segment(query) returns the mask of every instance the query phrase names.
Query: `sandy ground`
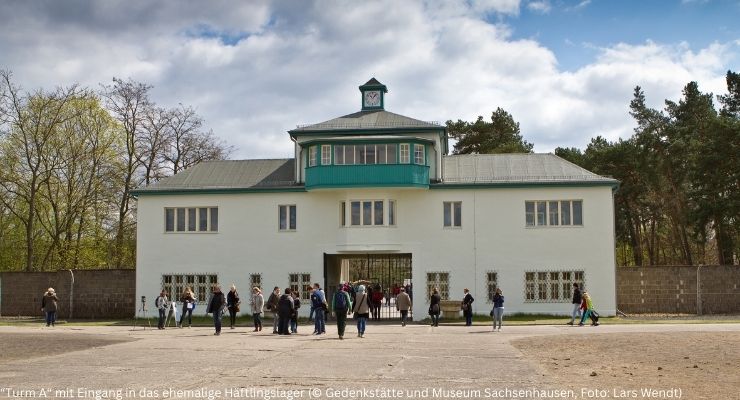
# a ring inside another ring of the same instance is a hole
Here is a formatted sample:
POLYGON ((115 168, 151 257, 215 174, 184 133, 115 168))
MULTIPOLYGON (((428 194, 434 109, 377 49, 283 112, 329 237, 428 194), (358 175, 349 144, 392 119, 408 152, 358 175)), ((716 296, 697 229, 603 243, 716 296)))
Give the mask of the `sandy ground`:
POLYGON ((612 397, 616 393, 630 394, 635 390, 639 393, 642 388, 668 389, 680 388, 684 399, 740 399, 740 332, 689 332, 647 333, 641 332, 582 335, 563 335, 552 337, 540 337, 515 340, 511 343, 529 357, 540 362, 560 385, 579 390, 583 387, 602 388, 612 388, 612 397))
POLYGON ((535 391, 569 391, 577 399, 630 398, 671 398, 669 390, 684 399, 740 399, 740 324, 604 325, 599 327, 533 326, 505 326, 503 332, 492 333, 488 326, 442 326, 436 329, 419 323, 405 327, 369 324, 365 338, 359 338, 351 321, 344 340, 338 340, 335 325, 327 326, 328 335, 312 336, 309 327, 302 326, 299 334, 281 338, 266 332, 254 333, 248 328, 225 330, 221 336, 214 336, 211 328, 132 330, 128 327, 58 327, 0 326, 0 398, 140 399, 144 398, 209 399, 357 399, 380 398, 423 399, 484 398, 549 399, 560 398, 535 391), (640 392, 643 387, 663 391, 661 396, 647 396, 640 392), (530 391, 514 396, 510 391, 530 391))

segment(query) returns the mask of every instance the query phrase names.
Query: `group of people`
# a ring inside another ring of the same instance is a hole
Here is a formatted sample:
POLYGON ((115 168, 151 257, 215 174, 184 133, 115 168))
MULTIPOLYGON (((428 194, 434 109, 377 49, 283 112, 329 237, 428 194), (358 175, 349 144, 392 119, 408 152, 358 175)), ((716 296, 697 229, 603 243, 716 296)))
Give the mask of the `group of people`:
MULTIPOLYGON (((339 339, 343 339, 346 331, 347 317, 351 314, 356 321, 358 338, 364 337, 368 319, 373 318, 377 304, 375 293, 382 293, 379 286, 369 289, 360 282, 346 282, 338 285, 335 293, 330 301, 318 282, 310 290, 310 310, 309 319, 314 321, 314 335, 325 335, 326 315, 330 312, 336 319, 339 339)), ((266 302, 259 286, 253 288, 250 303, 255 332, 263 331, 262 318, 265 311, 273 313, 273 334, 286 335, 298 333, 298 311, 302 305, 299 292, 286 287, 281 295, 281 288, 275 286, 266 302)), ((237 314, 240 310, 241 301, 235 286, 231 285, 230 291, 224 296, 219 285, 215 285, 207 306, 206 314, 212 314, 215 328, 215 335, 220 335, 222 326, 221 319, 227 309, 229 313, 231 330, 235 327, 237 314)), ((573 304, 572 317, 568 324, 573 326, 576 318, 580 318, 578 325, 583 326, 586 318, 591 318, 593 326, 598 326, 598 314, 588 293, 582 292, 578 284, 573 283, 573 304)), ((186 288, 180 298, 182 305, 182 314, 177 326, 182 328, 187 317, 188 327, 192 326, 192 313, 195 308, 196 300, 191 288, 186 288)), ((399 312, 401 325, 406 326, 409 312, 412 308, 412 299, 403 286, 399 286, 397 294, 394 294, 396 308, 399 312)), ((493 323, 493 332, 501 331, 504 308, 504 297, 501 288, 497 288, 492 298, 493 307, 490 312, 493 323)), ((441 298, 438 288, 433 288, 430 298, 429 314, 433 328, 438 326, 441 312, 441 298)), ((47 313, 47 325, 54 325, 57 298, 52 288, 45 294, 42 306, 47 313)), ((159 312, 158 329, 165 329, 166 312, 172 308, 164 289, 154 302, 159 312)), ((472 325, 474 298, 466 287, 460 305, 467 327, 472 325)))

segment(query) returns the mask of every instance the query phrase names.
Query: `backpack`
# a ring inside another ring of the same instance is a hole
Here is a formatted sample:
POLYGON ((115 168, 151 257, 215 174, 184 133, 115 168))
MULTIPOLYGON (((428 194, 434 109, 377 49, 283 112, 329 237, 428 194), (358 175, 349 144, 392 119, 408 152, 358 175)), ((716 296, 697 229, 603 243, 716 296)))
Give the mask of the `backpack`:
POLYGON ((319 295, 314 292, 315 293, 311 294, 311 300, 313 308, 320 308, 322 307, 322 303, 319 295))
POLYGON ((345 292, 341 291, 340 291, 335 294, 334 302, 335 304, 335 310, 348 310, 347 296, 345 292))

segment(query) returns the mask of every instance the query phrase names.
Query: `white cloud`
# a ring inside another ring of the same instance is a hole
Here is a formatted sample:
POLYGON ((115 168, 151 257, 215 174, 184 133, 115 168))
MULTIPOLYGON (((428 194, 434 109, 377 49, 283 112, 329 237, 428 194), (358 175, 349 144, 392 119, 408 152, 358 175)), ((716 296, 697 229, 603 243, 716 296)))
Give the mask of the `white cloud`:
POLYGON ((538 0, 534 1, 527 2, 527 7, 529 10, 543 14, 548 14, 551 10, 551 6, 549 0, 538 0))
POLYGON ((214 2, 201 11, 197 2, 138 3, 112 2, 49 4, 41 8, 21 2, 0 3, 0 67, 13 70, 17 82, 30 89, 75 83, 96 87, 115 76, 140 80, 154 85, 154 99, 163 106, 194 105, 210 129, 237 147, 236 158, 291 157, 292 145, 286 131, 304 123, 315 123, 359 110, 360 102, 358 86, 373 76, 388 85, 387 110, 424 120, 471 120, 482 114, 487 119, 496 107, 503 107, 520 122, 525 138, 535 144, 535 151, 551 151, 558 146, 585 146, 592 136, 601 135, 612 138, 631 136, 634 125, 627 110, 634 86, 642 85, 653 107, 662 107, 663 98, 678 98, 685 83, 697 79, 703 91, 724 92, 724 76, 740 46, 737 42, 715 43, 702 49, 691 49, 687 44, 623 43, 597 49, 598 58, 574 72, 559 71, 556 54, 536 41, 515 39, 506 23, 485 21, 493 14, 517 15, 520 1, 429 1, 425 3, 388 1, 359 3, 329 2, 244 3, 214 2), (232 44, 220 35, 238 38, 232 44))

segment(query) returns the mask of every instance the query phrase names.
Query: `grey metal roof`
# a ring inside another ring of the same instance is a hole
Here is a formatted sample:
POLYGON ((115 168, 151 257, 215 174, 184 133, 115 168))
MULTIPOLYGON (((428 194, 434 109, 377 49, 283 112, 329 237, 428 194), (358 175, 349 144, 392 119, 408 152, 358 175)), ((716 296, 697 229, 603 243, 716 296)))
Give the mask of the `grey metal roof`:
POLYGON ((294 168, 294 159, 259 159, 255 160, 225 160, 204 162, 183 171, 173 176, 168 177, 148 186, 137 189, 134 193, 141 193, 186 190, 231 189, 264 189, 296 186, 294 168))
POLYGON ((299 126, 295 129, 290 131, 290 133, 320 132, 327 131, 361 130, 368 129, 424 128, 439 129, 445 128, 437 122, 428 122, 415 119, 383 110, 374 110, 372 111, 362 111, 350 114, 319 123, 299 126))
POLYGON ((617 183, 616 180, 595 174, 553 154, 471 154, 467 155, 443 156, 443 183, 455 183, 459 184, 523 182, 606 182, 617 183))

